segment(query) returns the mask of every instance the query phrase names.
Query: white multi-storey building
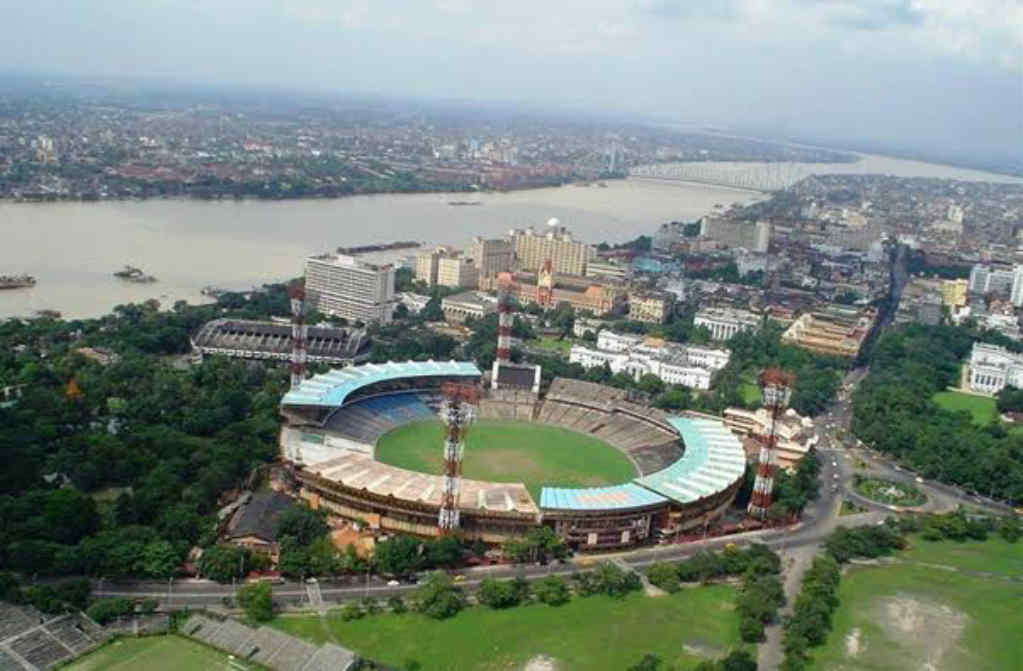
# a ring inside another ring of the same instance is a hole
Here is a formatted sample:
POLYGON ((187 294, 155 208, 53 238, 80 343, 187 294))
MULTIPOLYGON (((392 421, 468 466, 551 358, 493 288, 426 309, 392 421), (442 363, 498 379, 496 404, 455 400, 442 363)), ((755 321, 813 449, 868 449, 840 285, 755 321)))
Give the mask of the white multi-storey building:
POLYGON ((579 363, 587 368, 608 365, 612 373, 624 372, 637 380, 647 374, 652 374, 668 384, 677 384, 698 389, 709 389, 715 372, 727 365, 730 355, 727 351, 703 347, 653 343, 640 336, 618 334, 605 330, 600 332, 596 348, 574 345, 570 352, 570 362, 579 363))
POLYGON ((754 331, 759 329, 761 321, 759 316, 751 312, 730 308, 705 308, 698 311, 694 318, 694 325, 706 327, 714 340, 728 340, 741 330, 749 330, 754 331))
MULTIPOLYGON (((1017 266, 1013 268, 995 267, 983 264, 975 264, 971 270, 968 288, 970 293, 987 294, 985 293, 1016 294, 1015 285, 1019 282, 1023 282, 1020 276, 1023 272, 1023 266, 1017 266)), ((1023 304, 1023 293, 1020 298, 1023 304)))
POLYGON ((968 381, 969 387, 972 391, 990 394, 997 393, 1007 386, 1023 388, 1023 354, 1017 354, 1010 352, 1001 346, 983 343, 974 343, 970 359, 968 381))
POLYGON ((376 265, 367 263, 348 255, 325 255, 306 259, 305 284, 307 298, 315 309, 325 314, 344 318, 352 321, 389 323, 396 304, 394 286, 394 267, 390 265, 376 265))

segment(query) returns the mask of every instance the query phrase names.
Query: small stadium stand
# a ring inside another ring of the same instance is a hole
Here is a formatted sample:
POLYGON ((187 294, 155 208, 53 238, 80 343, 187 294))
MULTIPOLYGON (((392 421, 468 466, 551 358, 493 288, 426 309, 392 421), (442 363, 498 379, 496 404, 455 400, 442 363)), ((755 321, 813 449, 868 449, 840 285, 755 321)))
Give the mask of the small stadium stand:
POLYGON ((97 646, 108 638, 109 634, 82 614, 70 614, 53 617, 45 616, 31 606, 19 606, 0 602, 0 671, 44 671, 80 655, 97 646))
POLYGON ((317 647, 303 640, 264 626, 254 629, 230 619, 220 620, 201 614, 194 614, 179 629, 184 634, 217 648, 277 671, 346 671, 354 666, 356 659, 354 653, 334 644, 328 644, 317 647))

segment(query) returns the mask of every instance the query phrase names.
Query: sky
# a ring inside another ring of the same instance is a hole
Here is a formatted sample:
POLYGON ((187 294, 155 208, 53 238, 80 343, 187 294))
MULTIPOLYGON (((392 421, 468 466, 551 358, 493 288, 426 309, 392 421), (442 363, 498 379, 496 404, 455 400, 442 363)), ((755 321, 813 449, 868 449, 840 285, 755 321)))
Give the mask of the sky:
POLYGON ((30 0, 0 0, 0 65, 4 70, 183 80, 217 84, 273 85, 428 98, 454 98, 627 115, 668 122, 707 124, 844 143, 866 143, 1023 162, 1023 0, 30 0))

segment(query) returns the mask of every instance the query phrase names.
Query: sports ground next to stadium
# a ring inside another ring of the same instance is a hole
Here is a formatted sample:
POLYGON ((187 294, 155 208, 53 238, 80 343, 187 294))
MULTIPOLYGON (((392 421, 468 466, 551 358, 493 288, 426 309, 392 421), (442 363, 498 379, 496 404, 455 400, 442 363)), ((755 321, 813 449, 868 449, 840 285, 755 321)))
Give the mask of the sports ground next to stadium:
MULTIPOLYGON (((622 452, 602 441, 584 434, 553 426, 525 422, 480 420, 470 425, 463 461, 463 475, 468 478, 496 482, 520 482, 526 485, 535 500, 539 500, 541 486, 572 487, 593 487, 626 482, 637 476, 635 468, 622 452)), ((377 442, 375 458, 380 462, 406 469, 442 475, 444 427, 438 420, 407 424, 387 433, 377 442)))
POLYGON ((118 639, 62 668, 66 671, 213 671, 217 670, 234 671, 248 670, 255 671, 264 668, 248 662, 229 662, 228 654, 178 636, 171 635, 118 639))
POLYGON ((1019 576, 1023 574, 1023 541, 1012 545, 995 536, 984 542, 927 541, 913 536, 910 549, 876 565, 854 566, 843 575, 839 591, 840 605, 834 616, 834 626, 822 648, 812 649, 812 671, 860 671, 938 669, 945 671, 999 671, 1019 668, 1023 653, 1023 616, 1020 612, 1023 594, 1019 576))
POLYGON ((670 595, 651 598, 637 591, 618 599, 606 596, 577 597, 557 608, 539 603, 501 610, 479 607, 469 608, 446 620, 436 620, 414 613, 376 615, 345 622, 335 612, 326 616, 280 616, 270 625, 317 643, 333 639, 362 655, 396 668, 418 668, 422 671, 521 671, 531 660, 552 659, 552 666, 537 665, 533 668, 553 668, 559 671, 623 671, 649 653, 659 656, 671 669, 692 669, 702 658, 722 656, 739 644, 738 617, 734 609, 735 589, 724 584, 689 588, 670 595))

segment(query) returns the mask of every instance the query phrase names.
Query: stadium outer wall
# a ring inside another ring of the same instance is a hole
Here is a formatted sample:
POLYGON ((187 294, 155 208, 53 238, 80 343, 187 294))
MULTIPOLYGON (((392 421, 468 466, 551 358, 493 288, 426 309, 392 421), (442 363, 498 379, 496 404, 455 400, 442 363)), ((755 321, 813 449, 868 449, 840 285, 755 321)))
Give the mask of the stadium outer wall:
MULTIPOLYGON (((696 500, 684 502, 665 497, 639 505, 564 509, 548 506, 502 509, 460 504, 461 534, 464 538, 498 544, 520 537, 540 525, 547 525, 577 551, 597 551, 623 549, 673 537, 689 530, 702 528, 721 516, 731 503, 742 483, 741 476, 722 488, 696 500)), ((298 487, 297 494, 313 507, 350 520, 359 520, 384 532, 431 537, 438 535, 437 520, 440 504, 429 496, 409 497, 401 491, 381 492, 377 483, 402 470, 387 466, 372 483, 344 477, 326 477, 312 465, 296 463, 285 449, 285 436, 288 431, 324 435, 325 442, 331 438, 330 431, 324 431, 325 421, 309 422, 310 417, 282 404, 282 412, 290 424, 282 430, 282 458, 291 465, 298 487)), ((617 412, 616 389, 580 387, 585 393, 575 394, 575 384, 560 384, 555 404, 568 401, 589 418, 609 417, 609 422, 638 421, 635 405, 620 399, 621 413, 617 412)), ((491 397, 490 408, 511 405, 513 419, 544 422, 546 401, 533 401, 530 396, 508 392, 507 396, 491 397)), ((649 408, 651 425, 665 427, 664 414, 649 408)), ((508 485, 490 482, 497 491, 508 485)), ((364 455, 371 460, 372 444, 364 455)), ((623 433, 630 434, 627 424, 623 433)))

